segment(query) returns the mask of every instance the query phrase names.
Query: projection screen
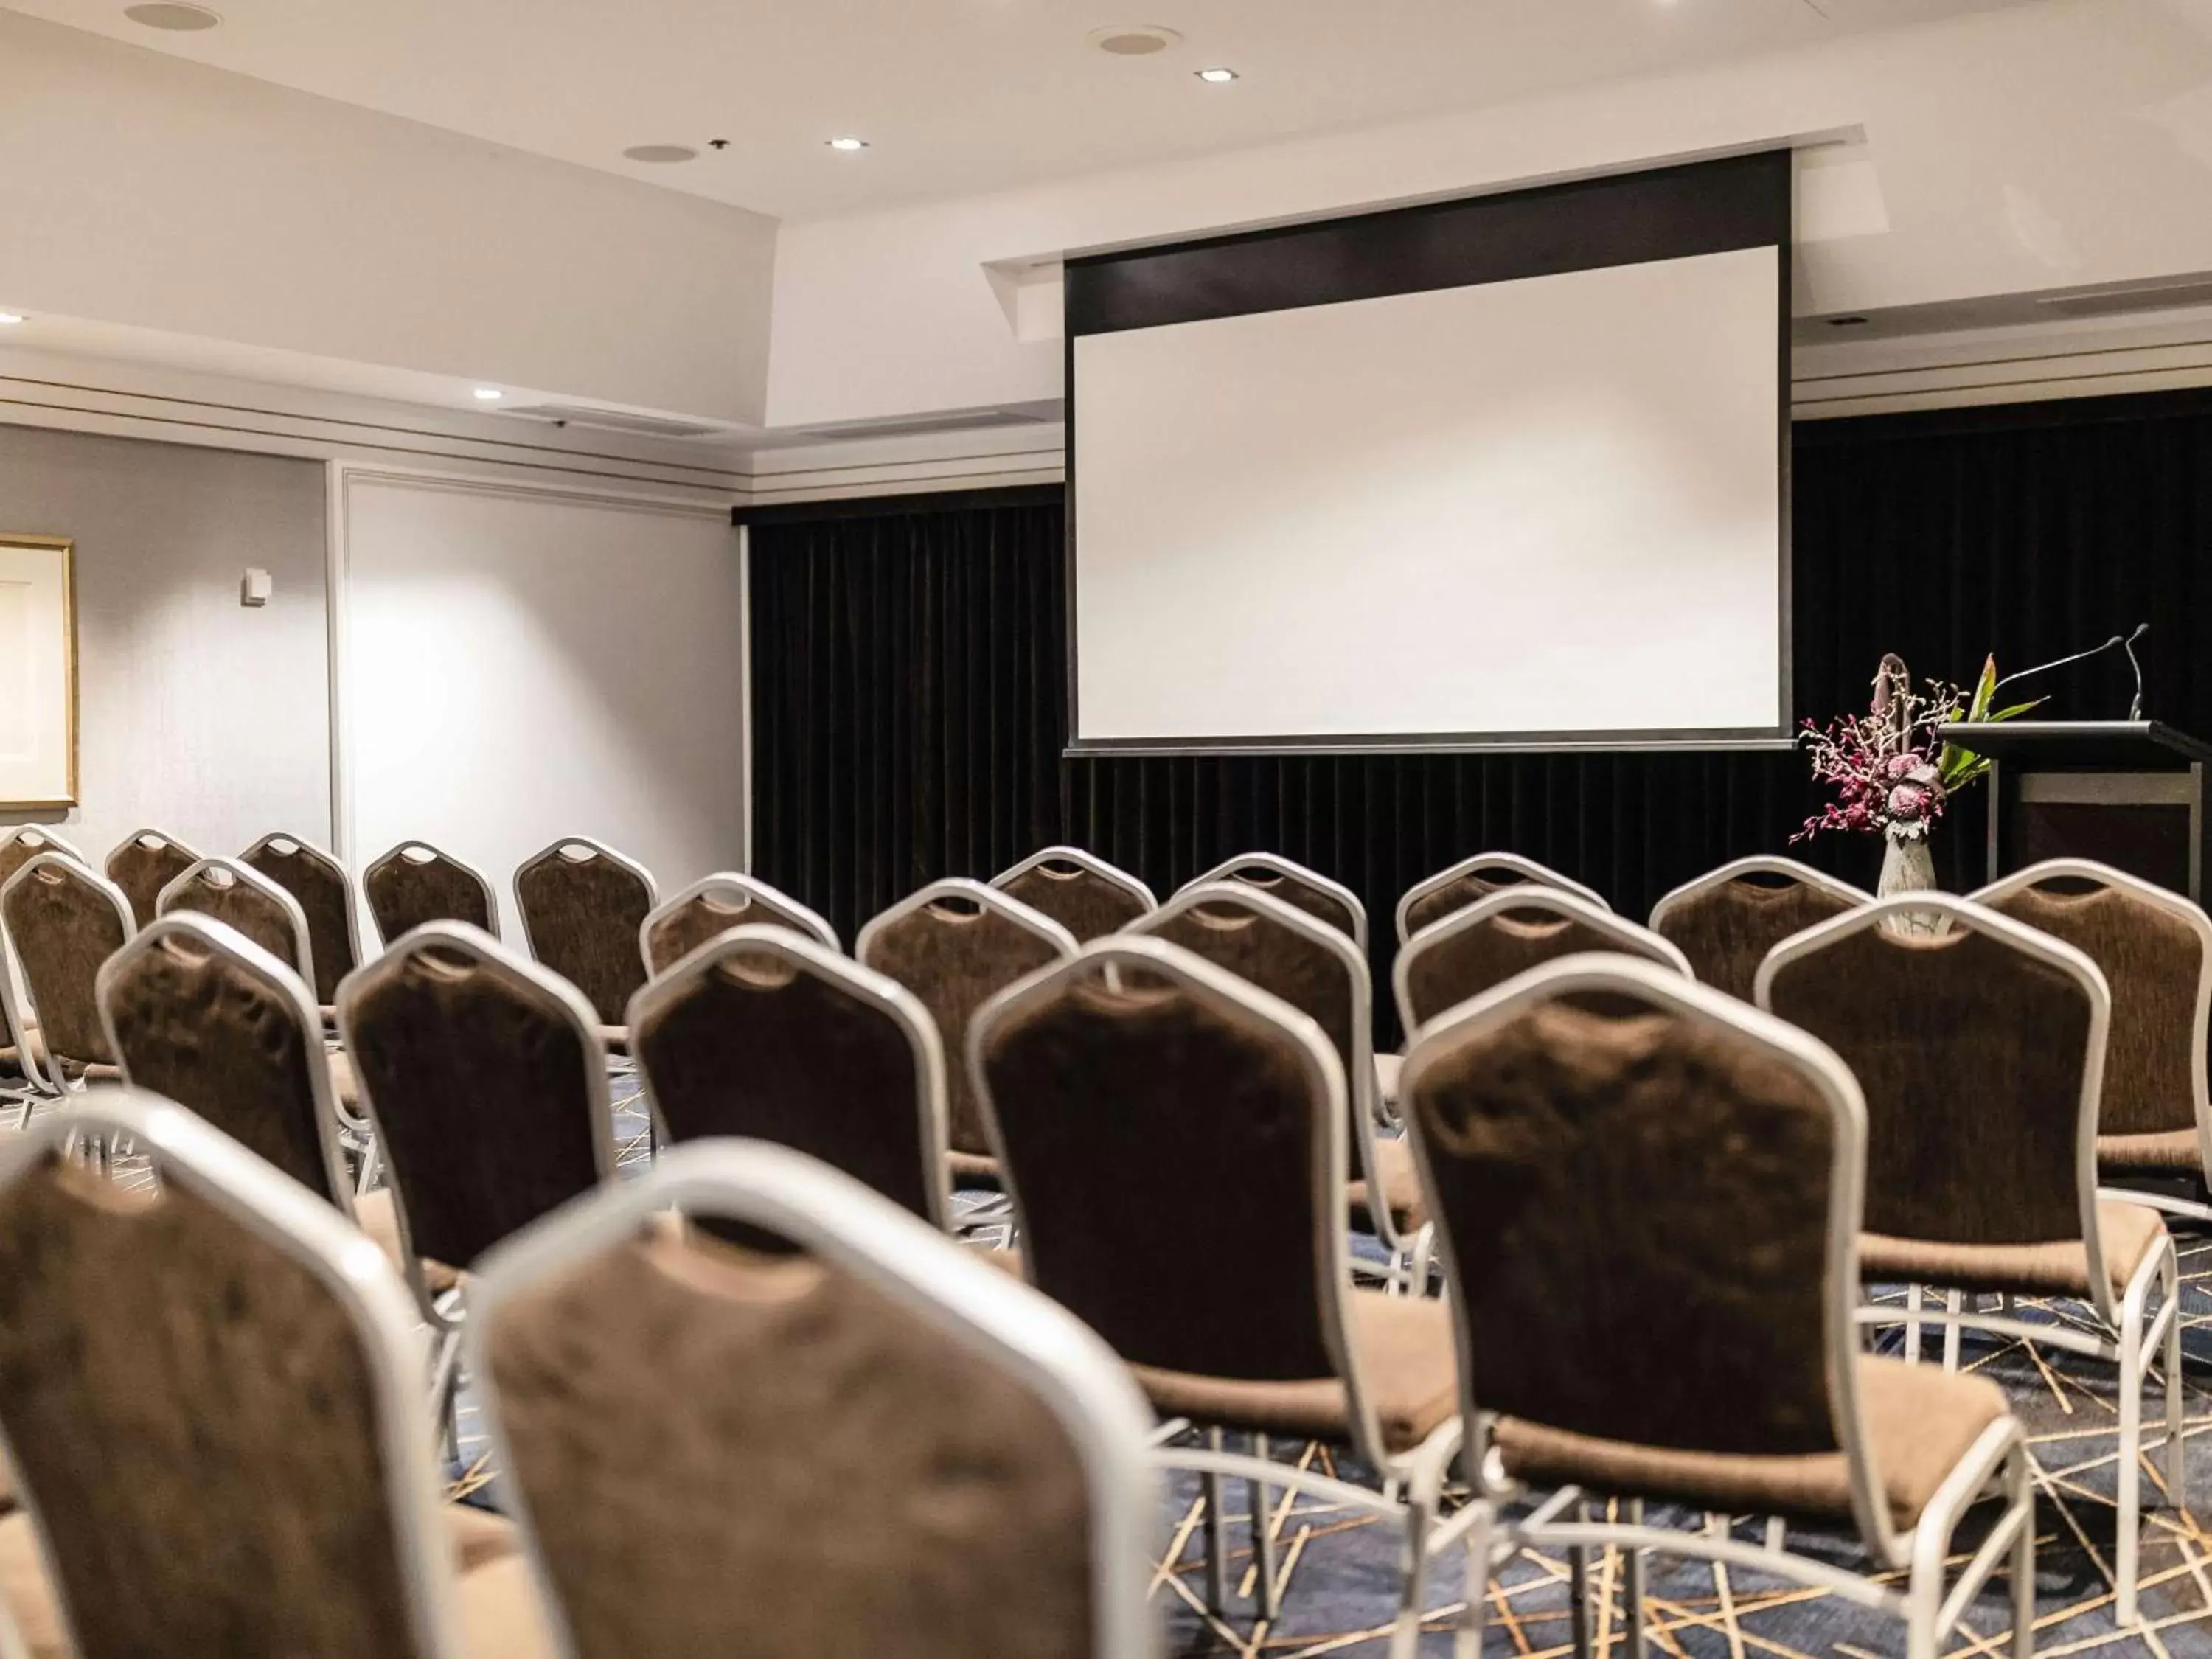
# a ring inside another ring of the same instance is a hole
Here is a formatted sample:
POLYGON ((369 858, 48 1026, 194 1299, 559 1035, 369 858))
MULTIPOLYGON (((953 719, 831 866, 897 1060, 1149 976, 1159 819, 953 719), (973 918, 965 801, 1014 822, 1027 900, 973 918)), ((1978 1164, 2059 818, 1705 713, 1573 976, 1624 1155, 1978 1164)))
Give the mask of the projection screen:
POLYGON ((1787 322, 1789 156, 1748 157, 1070 265, 1072 747, 1082 751, 1767 744, 1788 739, 1787 322))

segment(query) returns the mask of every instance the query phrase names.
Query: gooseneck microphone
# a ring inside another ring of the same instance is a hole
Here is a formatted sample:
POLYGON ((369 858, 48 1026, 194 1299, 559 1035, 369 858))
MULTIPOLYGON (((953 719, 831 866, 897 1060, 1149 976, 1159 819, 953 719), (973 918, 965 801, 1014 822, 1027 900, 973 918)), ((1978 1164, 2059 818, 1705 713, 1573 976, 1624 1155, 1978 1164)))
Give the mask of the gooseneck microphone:
POLYGON ((2134 673, 2136 689, 2127 718, 2131 721, 2142 720, 2144 695, 2142 669, 2132 646, 2148 631, 2149 623, 2144 621, 2129 635, 2114 635, 2101 643, 2084 650, 2015 672, 1999 680, 1996 690, 2021 680, 2092 658, 2116 648, 2124 651, 2134 673))

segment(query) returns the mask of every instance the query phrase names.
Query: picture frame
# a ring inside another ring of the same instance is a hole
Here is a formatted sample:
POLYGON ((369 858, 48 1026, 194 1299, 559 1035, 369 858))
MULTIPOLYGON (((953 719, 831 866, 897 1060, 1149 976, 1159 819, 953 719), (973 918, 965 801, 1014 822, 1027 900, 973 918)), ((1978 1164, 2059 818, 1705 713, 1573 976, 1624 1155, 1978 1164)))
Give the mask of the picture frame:
POLYGON ((58 809, 79 805, 79 736, 77 623, 73 538, 0 532, 0 812, 58 809))

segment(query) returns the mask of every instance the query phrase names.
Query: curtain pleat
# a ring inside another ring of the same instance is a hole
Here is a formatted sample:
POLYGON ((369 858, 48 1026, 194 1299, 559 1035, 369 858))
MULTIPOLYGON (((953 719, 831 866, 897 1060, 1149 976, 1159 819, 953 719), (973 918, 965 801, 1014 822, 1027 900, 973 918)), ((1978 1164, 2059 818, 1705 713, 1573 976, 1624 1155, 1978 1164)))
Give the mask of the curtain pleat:
MULTIPOLYGON (((943 874, 986 877, 1048 842, 1071 841, 1135 872, 1163 894, 1225 857, 1258 848, 1292 856, 1353 887, 1370 912, 1380 1001, 1386 1002, 1394 905, 1411 883, 1474 850, 1510 848, 1589 883, 1638 918, 1669 887, 1743 853, 1779 851, 1816 802, 1799 756, 1775 752, 1065 758, 1066 644, 1063 512, 1023 504, 761 526, 752 531, 755 870, 825 914, 844 935, 908 890, 943 874)), ((1802 424, 1793 444, 1793 674, 1796 714, 1818 719, 1863 707, 1880 655, 1894 649, 1918 675, 1970 681, 1990 649, 2008 672, 2152 623, 2143 650, 2150 712, 2182 729, 2212 737, 2212 622, 2197 601, 2212 516, 2212 398, 2192 392, 1802 424)), ((2040 682, 2056 718, 2118 715, 2132 690, 2125 660, 2117 654, 2040 682)), ((1979 790, 1960 798, 1937 834, 1938 871, 1955 890, 1983 879, 1984 805, 1979 790)), ((1826 839, 1790 850, 1864 884, 1875 878, 1878 843, 1826 839)))

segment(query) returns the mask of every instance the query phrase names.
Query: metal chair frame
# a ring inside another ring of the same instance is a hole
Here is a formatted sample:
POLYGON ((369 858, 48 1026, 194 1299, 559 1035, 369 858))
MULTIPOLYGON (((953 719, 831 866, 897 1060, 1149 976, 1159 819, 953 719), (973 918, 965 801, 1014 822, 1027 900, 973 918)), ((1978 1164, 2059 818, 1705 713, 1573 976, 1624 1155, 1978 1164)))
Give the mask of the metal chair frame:
POLYGON ((1856 905, 1872 901, 1874 895, 1795 859, 1760 854, 1735 859, 1669 890, 1653 906, 1647 925, 1656 933, 1667 912, 1704 894, 1747 877, 1766 875, 1784 878, 1856 905))
MULTIPOLYGON (((1126 1369, 1097 1336, 1065 1311, 850 1176, 784 1146, 724 1139, 670 1147, 648 1173, 546 1217, 486 1254, 476 1293, 477 1310, 467 1337, 472 1374, 484 1380, 483 1415, 501 1468, 518 1468, 501 1414, 489 1352, 500 1310, 538 1285, 635 1238, 657 1214, 669 1210, 742 1222, 789 1239, 1022 1381, 1063 1426, 1090 1479, 1096 1649, 1102 1659, 1151 1659, 1157 1650, 1154 1620, 1147 1602, 1159 1492, 1146 1449, 1152 1418, 1126 1369)), ((568 1650, 565 1616, 518 1482, 507 1489, 542 1596, 568 1650)))
POLYGON ((1070 865, 1119 889, 1142 902, 1147 913, 1158 908, 1160 902, 1147 884, 1131 873, 1081 848, 1058 843, 1041 849, 991 877, 990 885, 1000 889, 1031 870, 1054 863, 1070 865))
POLYGON ((345 918, 349 947, 355 966, 363 961, 362 943, 359 921, 360 894, 345 865, 325 847, 289 832, 278 831, 261 836, 241 854, 238 861, 250 865, 250 860, 264 853, 299 859, 337 877, 346 893, 345 918))
POLYGON ((1414 884, 1401 896, 1395 907, 1394 918, 1397 940, 1401 946, 1413 936, 1407 920, 1412 908, 1429 894, 1486 869, 1505 871, 1522 878, 1518 885, 1543 885, 1576 895, 1602 909, 1611 910, 1610 903, 1599 891, 1530 858, 1504 850, 1476 853, 1414 884))
POLYGON ((2170 1492, 2185 1491, 2178 1255, 2170 1236, 2145 1255, 2116 1304, 2105 1264, 2099 1220, 2095 1139, 2111 1003, 2109 987, 2093 960, 2074 946, 1966 898, 1937 892, 1911 892, 1876 900, 1796 935, 1775 947, 1761 965, 1753 990, 1758 1008, 1771 1012, 1773 981, 1786 965, 1893 917, 1934 914, 1956 930, 1972 929, 2060 971, 2079 985, 2090 1008, 2075 1140, 2075 1175, 2090 1291, 2087 1304, 2107 1334, 2014 1318, 2008 1295, 1996 1316, 1964 1307, 1960 1290, 1950 1290, 1942 1310, 1923 1308, 1921 1285, 1911 1285, 1905 1306, 1862 1305, 1856 1316, 1863 1326, 1905 1326, 1908 1358, 1917 1360, 1922 1322, 1943 1328, 1945 1368, 1958 1368, 1961 1329, 1973 1329, 2116 1362, 2118 1369, 2118 1536, 2115 1555, 2116 1618, 2122 1626, 2136 1623, 2142 1408, 2153 1357, 2164 1344, 2166 1416, 2166 1465, 2170 1492), (2145 1312, 2154 1282, 2162 1290, 2161 1307, 2154 1316, 2145 1312))
MULTIPOLYGON (((679 1000, 696 984, 735 956, 766 957, 837 989, 848 997, 883 1014, 900 1028, 911 1048, 917 1083, 915 1109, 918 1115, 931 1221, 942 1231, 951 1227, 945 1055, 934 1023, 915 994, 893 980, 780 924, 747 924, 725 932, 695 948, 634 994, 625 1017, 633 1033, 660 1010, 679 1000)), ((638 1068, 654 1124, 659 1146, 682 1145, 671 1138, 650 1068, 641 1062, 638 1068)))
POLYGON ((1091 941, 1068 960, 1038 970, 997 994, 981 1007, 968 1032, 966 1060, 1020 1233, 1029 1231, 1018 1182, 1006 1152, 981 1057, 991 1029, 1093 975, 1112 981, 1121 969, 1169 981, 1208 1009, 1253 1034, 1293 1042, 1317 1105, 1323 1144, 1317 1183, 1319 1320, 1325 1344, 1346 1389, 1352 1447, 1380 1476, 1379 1489, 1270 1459, 1260 1436, 1251 1455, 1225 1451, 1217 1429, 1205 1447, 1180 1447, 1167 1443, 1189 1425, 1177 1419, 1163 1425, 1152 1437, 1158 1465, 1195 1472, 1206 1482, 1208 1600, 1218 1611, 1226 1603, 1219 1480, 1243 1479, 1251 1491, 1257 1592, 1262 1618, 1275 1615, 1278 1590, 1272 1528, 1272 1487, 1284 1486, 1325 1502, 1397 1522, 1405 1528, 1400 1605, 1389 1644, 1389 1659, 1413 1659, 1417 1651, 1428 1563, 1444 1545, 1434 1526, 1445 1476, 1461 1449, 1462 1425, 1456 1417, 1438 1426, 1417 1449, 1395 1455, 1386 1450, 1346 1329, 1346 1305, 1352 1291, 1344 1191, 1348 1169, 1346 1088, 1340 1060, 1316 1023, 1289 1005, 1180 946, 1147 937, 1115 935, 1091 941))
MULTIPOLYGON (((1591 1522, 1578 1488, 1553 1494, 1573 1504, 1578 1518, 1561 1522, 1540 1511, 1523 1520, 1492 1518, 1521 1489, 1504 1476, 1490 1440, 1492 1419, 1474 1396, 1468 1322, 1457 1273, 1450 1271, 1470 1468, 1478 1470, 1485 1503, 1472 1505, 1438 1529, 1437 1548, 1467 1536, 1472 1560, 1503 1561, 1522 1548, 1551 1547, 1580 1553, 1596 1545, 1627 1551, 1628 1652, 1644 1654, 1644 1552, 1656 1552, 1773 1573, 1905 1620, 1908 1659, 1936 1659, 1941 1644, 2009 1552, 2015 1659, 2032 1653, 2033 1616, 2033 1495, 2029 1455, 2020 1424, 2008 1414, 1988 1427, 1945 1480, 1911 1530, 1895 1528, 1857 1403, 1856 1258, 1865 1173, 1865 1109, 1856 1080, 1832 1050, 1802 1031, 1655 963, 1589 951, 1545 963, 1431 1021, 1406 1060, 1406 1096, 1412 1099, 1426 1069, 1456 1043, 1486 1033, 1534 1006, 1584 992, 1627 994, 1672 1016, 1753 1044, 1811 1084, 1828 1108, 1833 1136, 1824 1284, 1824 1344, 1828 1397, 1849 1473, 1852 1515, 1878 1573, 1906 1572, 1905 1589, 1784 1548, 1771 1530, 1765 1544, 1738 1542, 1723 1528, 1699 1533, 1644 1525, 1639 1501, 1626 1522, 1591 1522), (1957 1577, 1946 1582, 1957 1524, 1994 1482, 2002 1485, 2006 1510, 1957 1577)), ((1471 1589, 1456 1650, 1463 1657, 1479 1653, 1488 1577, 1471 1589)), ((1435 1191, 1434 1166, 1414 1112, 1407 1119, 1425 1182, 1435 1191)), ((1436 1217, 1448 1265, 1458 1261, 1442 1210, 1436 1217)), ((1577 1622, 1577 1650, 1587 1652, 1587 1620, 1577 1622)))
POLYGON ((1401 1233, 1382 1193, 1376 1152, 1378 1110, 1376 1076, 1372 1051, 1372 987, 1367 959, 1355 943, 1340 931, 1267 892, 1244 883, 1226 882, 1186 887, 1126 930, 1125 936, 1145 937, 1188 910, 1208 905, 1240 908, 1271 921, 1335 957, 1345 967, 1352 987, 1353 1052, 1346 1079, 1358 1127, 1355 1147, 1361 1172, 1369 1185, 1369 1214, 1393 1261, 1389 1278, 1395 1286, 1425 1294, 1432 1249, 1432 1229, 1425 1224, 1409 1237, 1401 1233))
POLYGON ((872 941, 886 929, 920 910, 945 901, 962 902, 995 912, 1060 947, 1064 956, 1073 956, 1079 948, 1072 933, 1062 925, 993 886, 973 878, 954 877, 933 881, 882 911, 865 923, 854 939, 853 958, 866 967, 872 941))
POLYGON ((1528 909, 1576 921, 1618 943, 1622 954, 1669 967, 1686 980, 1694 981, 1694 972, 1681 950, 1656 933, 1565 890, 1529 884, 1492 894, 1424 927, 1402 946, 1394 961, 1392 975, 1394 995, 1409 1046, 1417 1041, 1424 1027, 1414 1018, 1411 1006, 1410 969, 1423 951, 1465 931, 1486 925, 1494 917, 1528 909))
MULTIPOLYGON (((16 1051, 17 1062, 32 1097, 52 1097, 61 1093, 58 1082, 46 1077, 33 1055, 27 1032, 28 1003, 21 969, 3 926, 0 926, 0 1033, 16 1051)), ((43 824, 21 824, 0 834, 0 848, 27 842, 39 851, 54 852, 72 859, 96 876, 103 874, 73 844, 43 824)), ((32 1102, 25 1101, 23 1121, 27 1121, 32 1102)))
MULTIPOLYGON (((313 1273, 345 1311, 359 1336, 373 1380, 377 1419, 365 1429, 376 1437, 408 1606, 407 1616, 423 1659, 466 1659, 443 1510, 443 1475, 434 1462, 431 1426, 420 1389, 421 1337, 404 1291, 379 1249, 331 1206, 185 1109, 138 1090, 105 1089, 41 1120, 0 1153, 0 1194, 83 1139, 125 1140, 149 1154, 163 1182, 185 1188, 313 1273)), ((54 1571, 36 1494, 26 1489, 18 1497, 33 1520, 65 1632, 74 1629, 59 1577, 54 1571)))
POLYGON ((781 924, 739 923, 735 926, 782 925, 811 938, 834 953, 842 948, 834 927, 814 910, 768 884, 744 873, 717 871, 694 881, 652 909, 639 929, 640 951, 649 975, 674 968, 673 962, 662 969, 655 969, 651 941, 653 932, 665 920, 702 897, 736 897, 780 913, 788 919, 781 924))
POLYGON ((1177 892, 1194 887, 1242 880, 1240 872, 1255 868, 1325 894, 1344 905, 1354 920, 1354 941, 1364 954, 1370 945, 1369 920, 1364 903, 1351 888, 1285 856, 1267 852, 1249 852, 1228 859, 1183 884, 1177 892))
POLYGON ((212 855, 200 859, 166 885, 156 898, 156 919, 191 908, 187 901, 196 885, 222 886, 222 878, 252 890, 283 910, 292 932, 294 943, 293 971, 312 987, 314 976, 311 938, 304 910, 295 896, 240 860, 212 855))
POLYGON ((416 865, 441 861, 465 873, 483 892, 489 925, 488 934, 496 941, 502 934, 496 890, 480 871, 426 841, 410 839, 398 843, 364 868, 362 879, 362 895, 383 945, 388 949, 398 942, 382 938, 382 924, 376 917, 374 905, 367 901, 369 885, 379 872, 401 860, 416 865), (417 852, 428 856, 418 858, 408 856, 417 852))
MULTIPOLYGON (((4 1011, 26 1078, 32 1081, 34 1095, 24 1102, 18 1127, 27 1127, 37 1097, 58 1098, 82 1092, 84 1083, 70 1084, 60 1062, 64 1057, 49 1054, 50 1069, 37 1066, 27 1039, 28 1026, 38 1023, 35 996, 27 978, 20 982, 20 1000, 0 982, 0 1011, 4 1011)), ((138 932, 132 907, 119 885, 73 854, 50 850, 33 856, 0 889, 0 942, 4 942, 11 968, 20 965, 5 921, 7 895, 35 872, 52 867, 70 870, 81 883, 100 892, 111 903, 121 925, 125 945, 138 932)))
MULTIPOLYGON (((538 951, 532 931, 529 908, 522 899, 522 881, 526 874, 551 861, 567 858, 569 848, 586 848, 593 860, 603 860, 642 882, 647 896, 647 909, 649 915, 659 904, 658 884, 647 867, 602 842, 586 836, 566 836, 557 839, 517 865, 510 884, 524 935, 525 944, 534 958, 538 951)), ((587 862, 591 860, 568 860, 575 863, 587 862)))
MULTIPOLYGON (((2200 1178, 2212 1185, 2212 1091, 2208 1091, 2207 1029, 2212 1026, 2212 920, 2203 908, 2178 894, 2102 863, 2082 859, 2062 858, 2042 861, 1982 888, 1968 896, 1972 902, 1993 908, 1996 901, 2056 879, 2075 879, 2115 890, 2172 915, 2187 925, 2198 939, 2200 960, 2191 1036, 2191 1076, 2200 1178)), ((2104 1189, 2104 1197, 2146 1206, 2168 1213, 2212 1224, 2212 1204, 2144 1190, 2116 1188, 2104 1189)))

